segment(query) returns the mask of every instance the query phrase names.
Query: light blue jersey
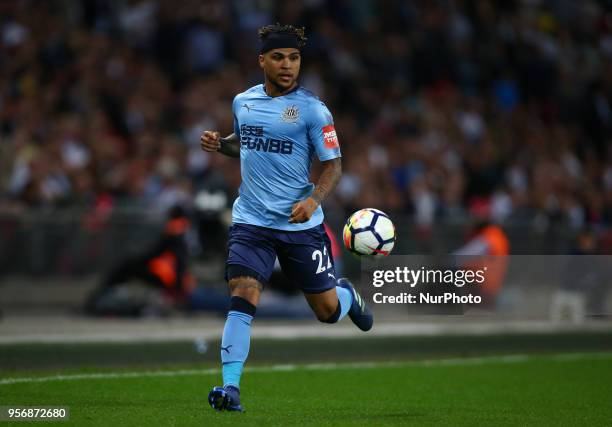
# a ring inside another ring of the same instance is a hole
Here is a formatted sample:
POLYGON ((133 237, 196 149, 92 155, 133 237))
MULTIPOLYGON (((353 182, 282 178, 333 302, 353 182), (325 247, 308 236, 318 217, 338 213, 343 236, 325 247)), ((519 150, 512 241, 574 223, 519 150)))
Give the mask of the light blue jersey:
POLYGON ((311 163, 315 155, 322 161, 330 160, 341 156, 332 116, 325 104, 310 92, 300 87, 283 96, 271 97, 265 93, 264 84, 259 84, 236 96, 233 102, 234 131, 241 141, 240 155, 242 183, 236 200, 233 206, 233 222, 289 231, 305 230, 321 224, 323 220, 323 211, 319 206, 309 221, 299 224, 288 223, 293 204, 307 198, 313 192, 314 184, 309 181, 311 163))

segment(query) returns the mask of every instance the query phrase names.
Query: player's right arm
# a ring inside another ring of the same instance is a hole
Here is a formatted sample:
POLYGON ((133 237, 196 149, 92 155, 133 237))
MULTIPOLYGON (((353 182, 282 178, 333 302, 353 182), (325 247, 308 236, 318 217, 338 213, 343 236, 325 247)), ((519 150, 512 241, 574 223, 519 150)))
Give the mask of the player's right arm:
POLYGON ((235 133, 233 133, 224 138, 220 138, 220 133, 216 131, 205 131, 201 136, 201 147, 204 151, 213 152, 217 151, 225 155, 236 158, 240 156, 240 143, 235 133))
POLYGON ((237 114, 237 101, 240 95, 238 95, 233 99, 232 106, 234 132, 225 138, 221 138, 220 133, 216 131, 204 131, 201 137, 201 147, 204 151, 213 152, 217 151, 230 157, 239 158, 240 156, 240 143, 239 134, 240 136, 237 114))

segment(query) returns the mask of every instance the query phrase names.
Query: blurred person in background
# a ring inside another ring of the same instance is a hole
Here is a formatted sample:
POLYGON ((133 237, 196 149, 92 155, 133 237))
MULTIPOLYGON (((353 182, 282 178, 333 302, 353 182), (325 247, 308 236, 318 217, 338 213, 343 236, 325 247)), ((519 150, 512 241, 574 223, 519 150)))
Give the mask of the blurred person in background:
POLYGON ((484 273, 484 282, 471 288, 470 292, 483 297, 481 307, 494 307, 498 296, 502 290, 508 266, 508 255, 510 255, 510 245, 507 235, 501 227, 486 219, 480 219, 474 223, 467 242, 452 254, 457 257, 457 261, 463 269, 478 270, 486 269, 484 273))
POLYGON ((605 257, 594 255, 600 255, 599 244, 596 232, 591 227, 585 227, 577 234, 573 247, 568 255, 558 289, 552 294, 550 306, 550 317, 552 321, 557 322, 568 321, 575 324, 583 323, 587 316, 598 318, 607 317, 607 296, 612 278, 610 260, 605 257))
POLYGON ((95 315, 117 314, 138 315, 148 308, 139 301, 125 304, 116 299, 117 288, 133 280, 137 280, 151 287, 164 295, 171 306, 182 307, 195 289, 195 282, 188 270, 188 249, 185 237, 190 225, 190 221, 184 209, 177 205, 170 210, 161 236, 154 246, 144 252, 125 259, 109 272, 105 276, 101 284, 88 298, 85 308, 87 313, 95 315))

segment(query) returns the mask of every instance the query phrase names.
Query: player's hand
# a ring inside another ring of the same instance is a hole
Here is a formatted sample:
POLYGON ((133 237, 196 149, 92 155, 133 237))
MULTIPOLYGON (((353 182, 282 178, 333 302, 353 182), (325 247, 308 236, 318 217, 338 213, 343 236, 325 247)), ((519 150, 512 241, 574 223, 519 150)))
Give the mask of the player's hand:
POLYGON ((220 133, 216 131, 204 131, 200 139, 201 140, 200 144, 201 148, 205 151, 212 152, 219 151, 221 144, 220 137, 220 133))
POLYGON ((293 205, 291 215, 289 219, 289 223, 302 223, 308 221, 318 206, 318 204, 315 200, 310 197, 297 203, 293 205))

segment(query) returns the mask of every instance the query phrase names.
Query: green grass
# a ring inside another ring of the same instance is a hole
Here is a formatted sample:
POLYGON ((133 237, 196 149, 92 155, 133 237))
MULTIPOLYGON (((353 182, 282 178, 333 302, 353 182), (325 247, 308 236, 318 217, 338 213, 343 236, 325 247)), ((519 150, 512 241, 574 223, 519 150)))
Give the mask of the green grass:
MULTIPOLYGON (((84 379, 8 384, 0 384, 0 405, 61 405, 70 407, 70 424, 110 426, 137 425, 192 425, 196 426, 285 425, 313 426, 330 425, 407 425, 424 426, 525 425, 544 426, 609 425, 612 418, 612 352, 562 356, 542 355, 519 358, 491 358, 428 362, 416 361, 395 364, 349 365, 330 368, 311 366, 288 371, 272 370, 255 370, 245 373, 242 385, 245 413, 216 413, 209 408, 206 399, 208 390, 219 383, 219 373, 198 372, 174 376, 84 379)), ((26 377, 26 372, 12 373, 10 377, 26 377)))
MULTIPOLYGON (((249 355, 249 365, 350 361, 388 361, 413 359, 522 353, 555 353, 612 351, 612 334, 604 332, 543 333, 521 334, 384 337, 342 338, 311 338, 290 340, 253 339, 249 355)), ((0 376, 13 372, 28 371, 103 369, 187 366, 185 365, 218 367, 220 342, 216 340, 208 342, 208 351, 203 354, 196 352, 193 342, 80 343, 68 344, 22 344, 0 345, 0 376)))

